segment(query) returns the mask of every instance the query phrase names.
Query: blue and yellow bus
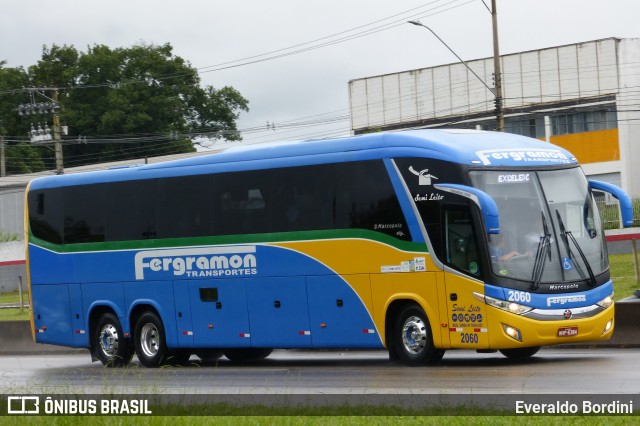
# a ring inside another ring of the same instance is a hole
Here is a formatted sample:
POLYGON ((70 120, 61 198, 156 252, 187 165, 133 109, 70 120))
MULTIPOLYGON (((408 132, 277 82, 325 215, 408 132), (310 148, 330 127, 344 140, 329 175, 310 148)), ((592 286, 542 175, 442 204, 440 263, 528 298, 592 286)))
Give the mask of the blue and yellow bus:
POLYGON ((623 223, 631 225, 630 199, 621 189, 603 182, 588 181, 572 154, 554 145, 511 134, 462 130, 418 130, 334 139, 267 144, 228 149, 220 153, 158 164, 35 179, 28 188, 25 227, 34 341, 90 350, 93 359, 110 366, 124 366, 136 355, 146 367, 184 362, 193 354, 207 360, 223 354, 231 360, 262 359, 275 348, 387 348, 391 359, 414 365, 438 361, 448 349, 500 350, 506 357, 531 357, 541 346, 609 339, 614 327, 613 291, 603 230, 592 191, 606 191, 620 200, 623 223))

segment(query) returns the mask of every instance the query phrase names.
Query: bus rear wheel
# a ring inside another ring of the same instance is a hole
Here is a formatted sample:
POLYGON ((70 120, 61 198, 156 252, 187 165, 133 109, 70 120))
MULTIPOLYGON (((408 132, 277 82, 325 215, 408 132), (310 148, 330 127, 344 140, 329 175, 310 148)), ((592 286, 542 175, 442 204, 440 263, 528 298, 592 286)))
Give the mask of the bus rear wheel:
POLYGON ((526 359, 531 357, 537 353, 540 349, 540 347, 528 347, 524 348, 520 348, 506 349, 499 350, 504 356, 510 359, 519 360, 526 359))
POLYGON ((107 367, 124 367, 129 363, 133 356, 133 352, 128 341, 124 338, 124 334, 118 317, 112 313, 108 312, 101 315, 98 320, 94 332, 94 341, 92 343, 96 357, 107 367))
POLYGON ((416 305, 412 304, 404 307, 399 313, 395 324, 393 344, 398 360, 408 365, 414 366, 421 365, 438 360, 444 355, 444 351, 438 351, 434 346, 433 337, 428 319, 423 309, 416 305))
POLYGON ((153 312, 146 312, 139 317, 136 323, 134 335, 136 354, 141 364, 149 368, 155 368, 165 364, 170 354, 166 345, 165 330, 162 322, 158 315, 153 312))
POLYGON ((248 362, 259 361, 264 359, 268 357, 271 353, 273 349, 261 348, 244 348, 242 349, 232 349, 224 351, 224 355, 230 360, 236 362, 248 362))

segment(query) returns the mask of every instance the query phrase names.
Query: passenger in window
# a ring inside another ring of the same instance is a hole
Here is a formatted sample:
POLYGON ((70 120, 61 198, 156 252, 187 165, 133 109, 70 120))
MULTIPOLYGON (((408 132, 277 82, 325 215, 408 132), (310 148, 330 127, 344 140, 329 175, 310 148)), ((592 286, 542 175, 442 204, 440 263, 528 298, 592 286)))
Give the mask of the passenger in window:
POLYGON ((517 257, 530 255, 530 253, 520 253, 514 250, 510 250, 506 248, 504 237, 502 234, 490 235, 490 255, 492 260, 507 261, 512 260, 517 257))

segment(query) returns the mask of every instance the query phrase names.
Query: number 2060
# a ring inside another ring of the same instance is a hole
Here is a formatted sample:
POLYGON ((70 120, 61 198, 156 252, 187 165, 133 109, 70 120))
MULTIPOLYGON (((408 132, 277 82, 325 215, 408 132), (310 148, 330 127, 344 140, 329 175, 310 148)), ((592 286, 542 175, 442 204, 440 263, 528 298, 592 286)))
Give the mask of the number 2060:
POLYGON ((479 339, 478 334, 472 333, 462 333, 461 336, 461 343, 478 343, 479 339))
POLYGON ((508 291, 508 301, 513 302, 531 302, 531 294, 526 292, 516 291, 508 291))

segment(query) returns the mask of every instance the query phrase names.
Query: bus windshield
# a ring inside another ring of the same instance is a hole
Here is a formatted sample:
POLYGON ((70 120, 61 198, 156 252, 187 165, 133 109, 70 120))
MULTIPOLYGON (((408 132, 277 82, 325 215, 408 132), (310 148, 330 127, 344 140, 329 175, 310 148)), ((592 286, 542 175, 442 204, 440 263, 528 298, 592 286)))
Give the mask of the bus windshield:
POLYGON ((541 171, 471 171, 470 175, 473 185, 491 195, 498 206, 501 226, 500 234, 489 236, 490 253, 493 272, 498 275, 532 282, 532 289, 537 288, 541 283, 550 282, 588 280, 594 286, 596 276, 607 270, 608 262, 603 229, 593 198, 588 189, 588 183, 580 168, 559 170, 541 171))

